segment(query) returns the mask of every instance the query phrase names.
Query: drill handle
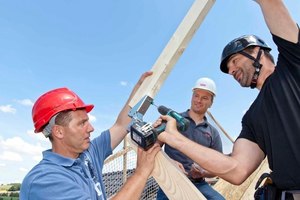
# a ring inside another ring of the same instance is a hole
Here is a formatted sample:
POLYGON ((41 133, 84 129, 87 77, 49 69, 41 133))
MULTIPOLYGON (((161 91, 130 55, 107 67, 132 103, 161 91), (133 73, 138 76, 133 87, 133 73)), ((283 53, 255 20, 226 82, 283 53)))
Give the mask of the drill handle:
POLYGON ((157 127, 153 129, 155 132, 157 136, 162 132, 165 130, 167 121, 163 120, 161 124, 157 127))

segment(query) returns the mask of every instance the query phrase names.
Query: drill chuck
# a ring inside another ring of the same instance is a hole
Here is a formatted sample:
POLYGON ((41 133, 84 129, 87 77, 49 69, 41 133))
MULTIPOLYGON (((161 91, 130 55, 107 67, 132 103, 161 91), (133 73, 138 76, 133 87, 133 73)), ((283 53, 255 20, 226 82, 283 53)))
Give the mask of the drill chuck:
POLYGON ((178 113, 171 109, 164 106, 159 106, 158 108, 158 112, 163 115, 168 115, 174 118, 175 120, 176 118, 177 123, 177 127, 179 131, 186 131, 189 125, 190 125, 190 121, 182 116, 178 113))

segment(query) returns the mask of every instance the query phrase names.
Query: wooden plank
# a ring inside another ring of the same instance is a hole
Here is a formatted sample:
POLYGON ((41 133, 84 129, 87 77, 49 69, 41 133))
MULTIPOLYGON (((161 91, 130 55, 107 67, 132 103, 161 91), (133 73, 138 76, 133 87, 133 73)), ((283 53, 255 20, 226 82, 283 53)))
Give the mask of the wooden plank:
POLYGON ((258 169, 251 174, 251 176, 246 179, 245 182, 240 185, 234 185, 222 179, 218 180, 218 182, 214 185, 214 189, 215 189, 224 196, 225 199, 236 200, 252 200, 254 199, 255 185, 257 181, 261 175, 262 174, 266 172, 270 172, 268 165, 267 159, 265 159, 258 168, 258 169))
POLYGON ((211 8, 215 1, 216 0, 196 0, 171 38, 154 64, 151 70, 155 73, 150 77, 145 80, 139 89, 136 94, 132 99, 129 104, 130 107, 133 107, 143 96, 147 95, 153 98, 159 90, 165 80, 171 71, 173 67, 186 48, 189 42, 211 8))
MULTIPOLYGON (((191 39, 198 28, 213 5, 216 0, 195 0, 195 1, 166 46, 152 67, 153 75, 145 80, 128 105, 132 108, 146 95, 147 95, 154 99, 154 97, 171 71, 173 67, 186 48, 191 39)), ((167 155, 161 150, 156 157, 155 166, 152 175, 168 197, 170 199, 178 199, 182 200, 195 199, 205 199, 205 198, 192 183, 188 180, 186 176, 181 173, 170 161, 167 155)))
MULTIPOLYGON (((159 185, 163 190, 170 200, 192 200, 196 199, 198 200, 202 200, 206 199, 193 184, 186 176, 186 175, 182 173, 178 166, 173 164, 173 163, 169 157, 165 152, 161 150, 156 157, 154 169, 151 174, 159 185)), ((136 145, 131 139, 128 134, 127 139, 129 143, 131 148, 133 148, 136 152, 136 145)))

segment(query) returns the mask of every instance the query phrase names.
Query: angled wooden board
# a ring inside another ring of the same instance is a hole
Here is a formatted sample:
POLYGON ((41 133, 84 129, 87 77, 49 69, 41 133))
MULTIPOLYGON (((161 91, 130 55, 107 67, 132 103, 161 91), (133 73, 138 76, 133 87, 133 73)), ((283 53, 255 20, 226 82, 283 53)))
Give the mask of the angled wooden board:
MULTIPOLYGON (((173 163, 169 157, 164 151, 160 151, 156 157, 154 169, 151 175, 156 181, 159 185, 164 191, 168 198, 172 200, 202 200, 206 199, 198 190, 186 176, 186 175, 182 173, 178 166, 173 164, 173 163)), ((136 152, 136 145, 131 139, 128 134, 127 138, 130 145, 136 152)))
POLYGON ((133 107, 143 96, 147 95, 153 98, 157 93, 165 80, 171 71, 173 67, 184 51, 203 20, 213 5, 216 0, 196 0, 182 21, 162 52, 154 64, 151 70, 155 73, 150 77, 145 80, 137 92, 129 103, 129 107, 133 107))
MULTIPOLYGON (((173 35, 152 67, 153 75, 145 80, 128 105, 132 108, 146 95, 147 95, 154 99, 154 97, 171 71, 173 67, 184 51, 195 33, 213 5, 216 0, 196 0, 193 4, 173 35)), ((161 150, 156 157, 155 166, 152 175, 168 197, 169 199, 180 200, 184 200, 205 199, 205 198, 192 183, 188 180, 186 176, 181 173, 180 170, 171 163, 167 155, 161 150)))

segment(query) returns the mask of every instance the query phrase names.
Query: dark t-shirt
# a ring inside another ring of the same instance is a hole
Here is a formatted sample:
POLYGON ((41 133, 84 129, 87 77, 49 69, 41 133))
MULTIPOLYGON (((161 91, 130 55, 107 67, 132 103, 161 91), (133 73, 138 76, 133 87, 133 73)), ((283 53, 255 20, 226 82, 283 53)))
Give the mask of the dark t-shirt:
POLYGON ((242 119, 242 130, 239 138, 245 138, 258 144, 262 151, 267 155, 270 168, 272 171, 271 176, 275 184, 282 189, 300 189, 300 47, 299 38, 297 44, 292 43, 273 35, 273 39, 278 48, 279 53, 278 58, 277 65, 273 74, 267 78, 258 96, 242 119))
MULTIPOLYGON (((216 150, 220 152, 222 152, 222 142, 219 133, 216 128, 211 125, 207 120, 205 116, 204 118, 204 122, 197 125, 195 123, 192 118, 188 115, 188 111, 181 113, 182 116, 190 120, 190 124, 187 130, 181 133, 184 135, 184 136, 197 143, 202 145, 216 150)), ((192 160, 184 154, 177 150, 166 144, 165 145, 165 151, 168 156, 182 164, 187 172, 189 172, 194 161, 192 160)))

